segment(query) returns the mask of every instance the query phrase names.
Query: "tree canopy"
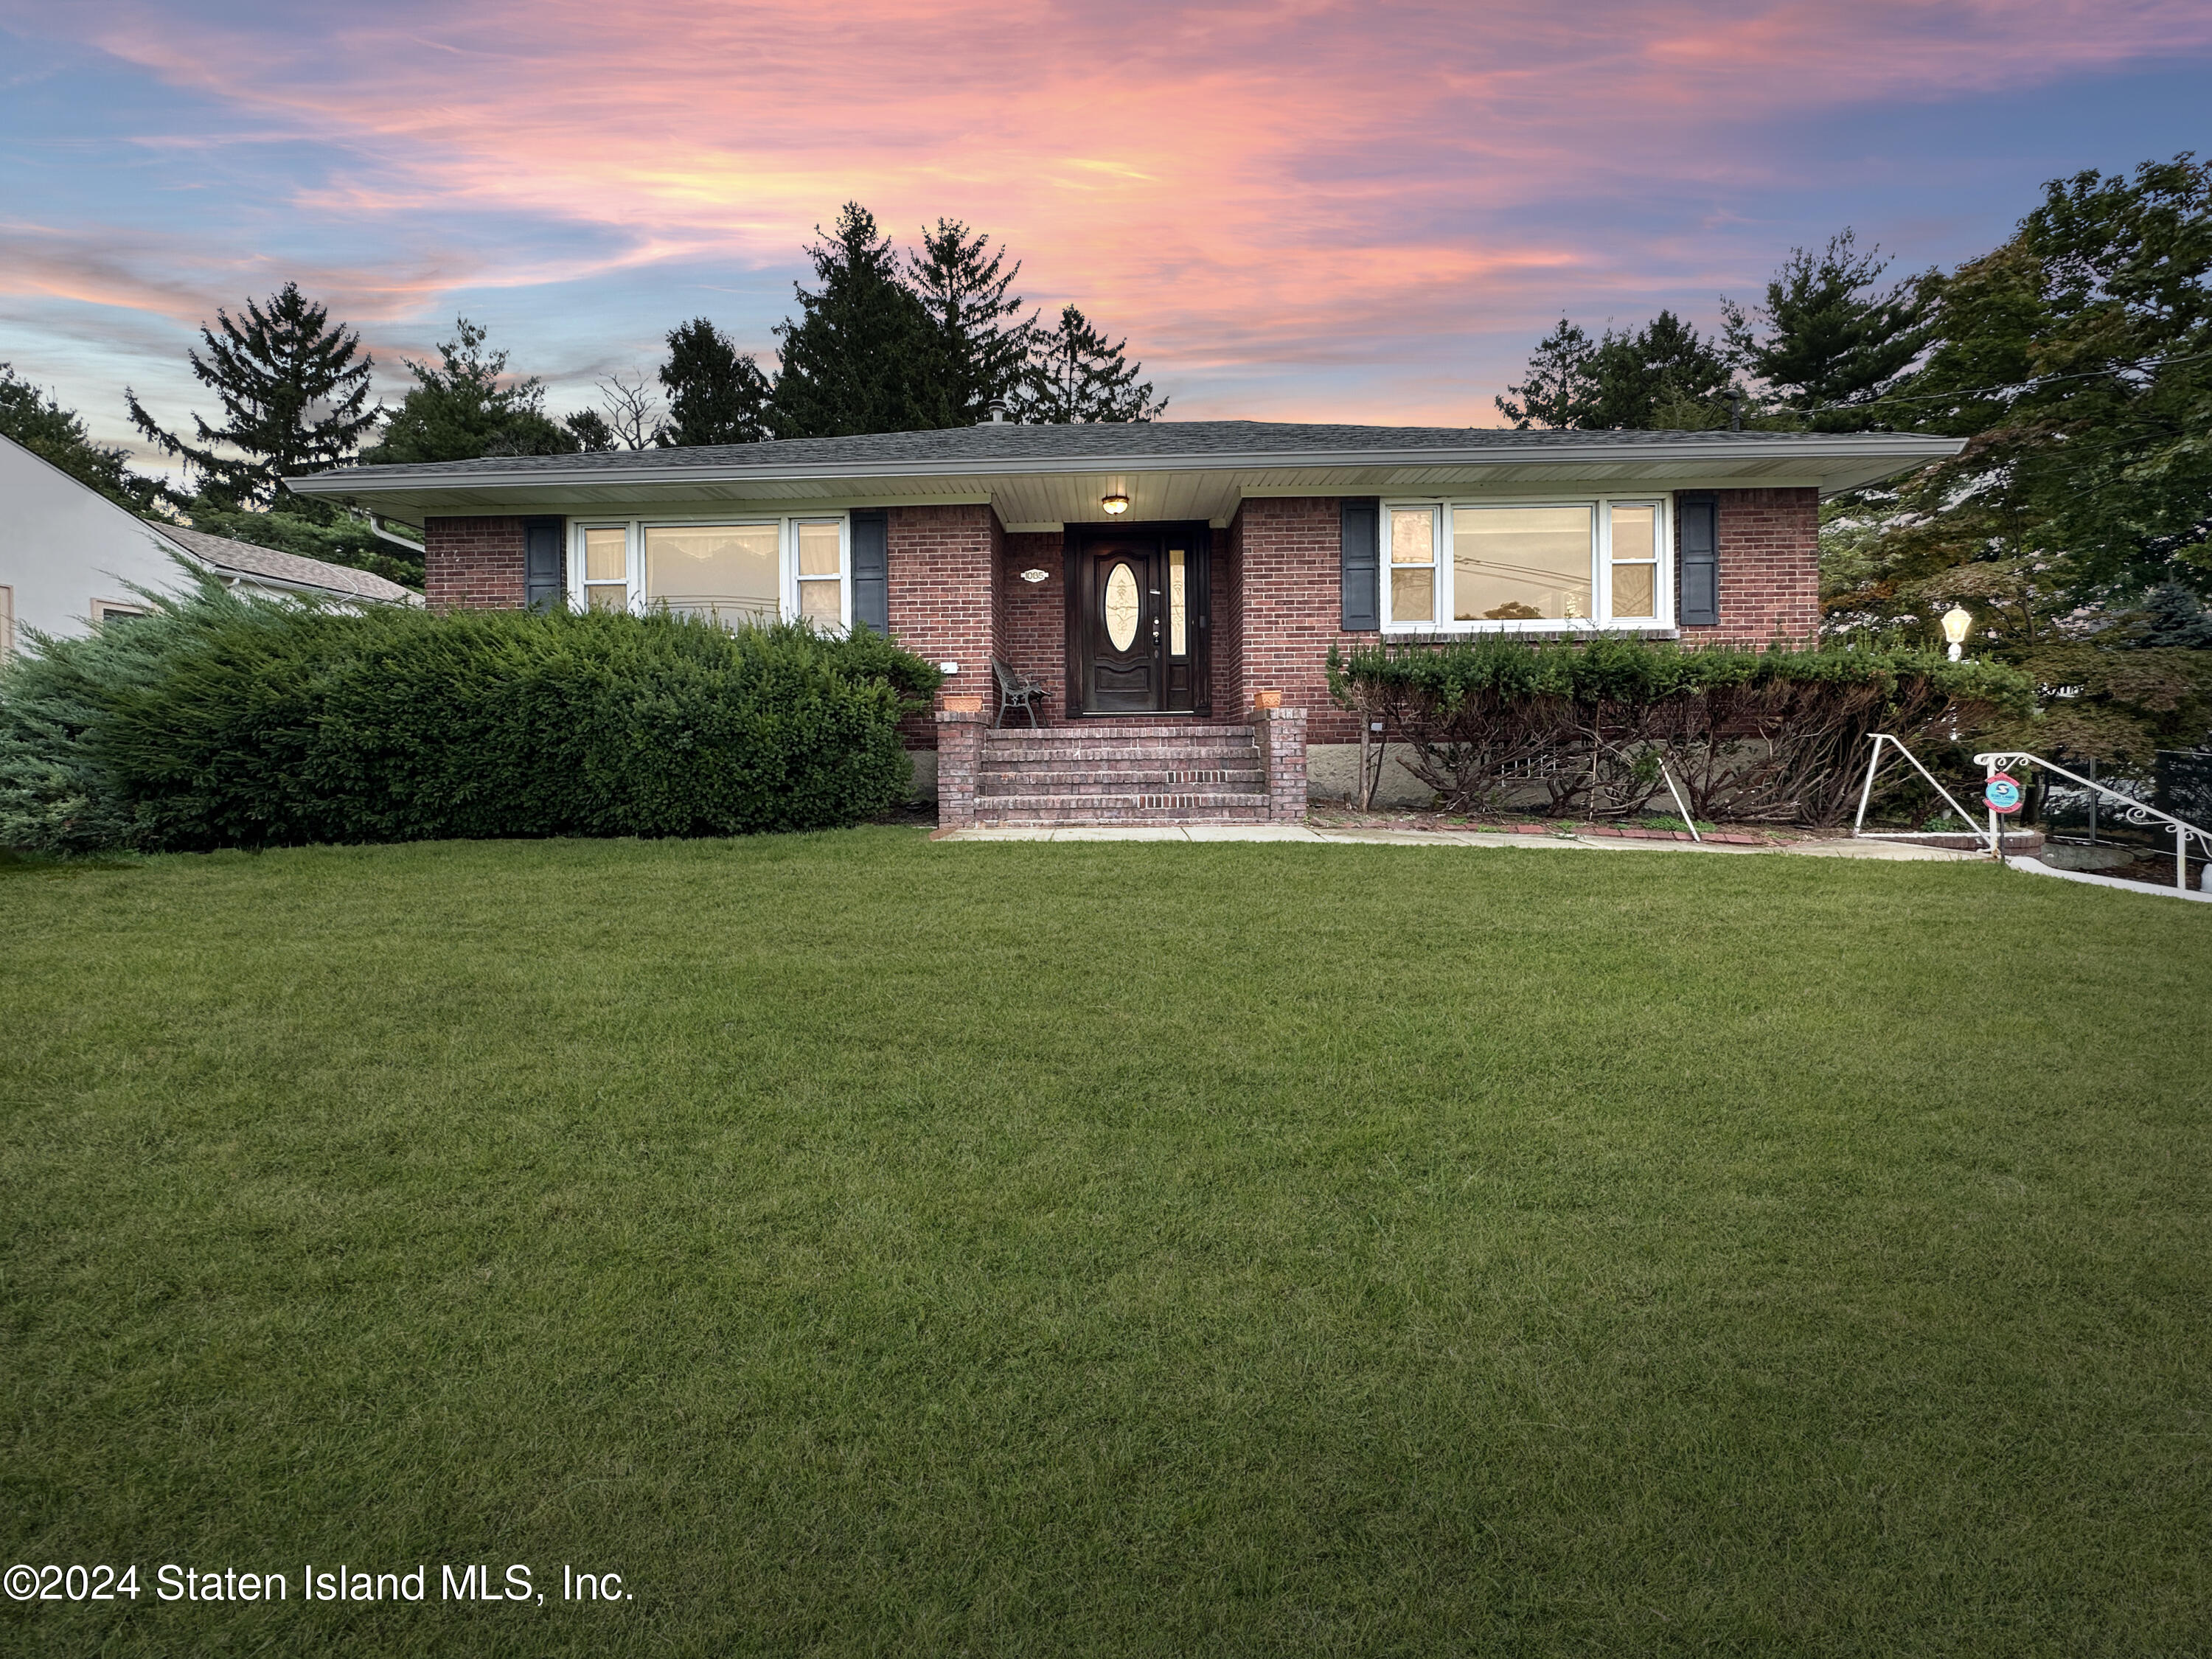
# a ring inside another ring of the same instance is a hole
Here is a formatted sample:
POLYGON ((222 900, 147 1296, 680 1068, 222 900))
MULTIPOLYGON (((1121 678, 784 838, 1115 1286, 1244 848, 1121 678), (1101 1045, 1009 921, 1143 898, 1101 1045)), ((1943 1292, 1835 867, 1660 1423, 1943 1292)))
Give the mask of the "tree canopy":
POLYGON ((1927 292, 1934 273, 1883 287, 1880 282, 1891 263, 1875 248, 1858 253, 1854 232, 1846 227, 1817 254, 1796 247, 1765 288, 1763 303, 1752 311, 1723 299, 1729 356, 1760 388, 1762 412, 1792 414, 1817 430, 1862 430, 1876 422, 1880 399, 1899 386, 1934 336, 1927 292))
POLYGON ((1725 350, 1668 310, 1664 310, 1639 330, 1616 330, 1609 325, 1595 342, 1581 326, 1565 318, 1534 349, 1523 380, 1495 399, 1497 408, 1517 428, 1612 429, 1714 423, 1695 413, 1698 406, 1719 408, 1718 400, 1737 389, 1725 350))
POLYGON ((416 383, 387 419, 380 441, 362 458, 374 464, 420 464, 500 456, 571 453, 580 447, 577 434, 544 415, 543 382, 536 376, 509 380, 507 352, 485 352, 486 331, 464 317, 457 319, 455 338, 439 343, 439 364, 402 360, 416 383))
POLYGON ((933 428, 966 423, 945 380, 931 319, 919 297, 903 282, 897 256, 869 210, 849 201, 839 213, 835 229, 807 250, 818 286, 793 285, 801 316, 780 326, 781 367, 767 418, 777 438, 826 437, 933 428))
POLYGON ((130 418, 149 441, 186 462, 206 493, 233 506, 264 505, 276 499, 286 477, 335 465, 349 459, 381 411, 368 404, 373 358, 360 352, 360 335, 329 320, 327 311, 289 282, 264 304, 248 300, 242 322, 218 308, 216 327, 201 329, 202 347, 187 354, 191 372, 221 402, 225 420, 219 427, 194 414, 195 442, 162 428, 126 387, 130 418))
POLYGON ((1020 317, 1024 301, 1011 291, 1021 264, 1006 265, 1005 248, 991 249, 988 238, 958 221, 939 218, 933 231, 925 232, 920 252, 908 255, 907 277, 930 321, 939 360, 936 373, 942 393, 961 424, 981 420, 993 402, 1012 404, 1024 377, 1037 334, 1035 319, 1020 317))
POLYGON ((769 435, 767 414, 772 387, 752 356, 743 354, 708 318, 698 317, 670 331, 665 339, 669 353, 657 376, 667 393, 669 418, 659 429, 655 441, 664 447, 757 442, 769 435))
POLYGON ((1055 327, 1034 333, 1025 369, 1012 404, 1015 419, 1037 423, 1129 422, 1152 421, 1165 411, 1169 399, 1155 396, 1152 383, 1138 380, 1143 365, 1126 361, 1127 340, 1111 341, 1072 303, 1064 307, 1055 327))
POLYGON ((2043 741, 2079 754, 2140 762, 2156 746, 2203 742, 2212 700, 2212 625, 2203 618, 2202 595, 2212 591, 2212 167, 2186 155, 2110 176, 2091 170, 2046 184, 2043 199, 1996 250, 1923 283, 1932 345, 1923 365, 1870 405, 1895 424, 1967 440, 1960 456, 1837 506, 1823 574, 1830 616, 1837 625, 1931 632, 1936 614, 1958 603, 1972 611, 1984 648, 2008 657, 2057 690, 2045 713, 2043 741))
POLYGON ((16 374, 11 365, 0 362, 0 433, 122 507, 141 513, 155 509, 167 493, 161 481, 131 471, 129 453, 123 448, 94 443, 78 413, 60 404, 52 394, 16 374))

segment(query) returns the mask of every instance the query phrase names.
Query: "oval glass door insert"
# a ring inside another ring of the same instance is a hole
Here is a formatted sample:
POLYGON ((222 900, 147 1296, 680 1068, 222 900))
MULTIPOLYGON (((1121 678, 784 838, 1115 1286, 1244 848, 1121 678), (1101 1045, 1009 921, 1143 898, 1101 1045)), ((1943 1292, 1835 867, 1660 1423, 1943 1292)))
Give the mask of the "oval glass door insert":
POLYGON ((1118 562, 1109 573, 1104 587, 1104 613, 1109 641, 1116 652, 1126 653, 1132 647, 1138 633, 1141 608, 1139 585, 1130 563, 1118 562))

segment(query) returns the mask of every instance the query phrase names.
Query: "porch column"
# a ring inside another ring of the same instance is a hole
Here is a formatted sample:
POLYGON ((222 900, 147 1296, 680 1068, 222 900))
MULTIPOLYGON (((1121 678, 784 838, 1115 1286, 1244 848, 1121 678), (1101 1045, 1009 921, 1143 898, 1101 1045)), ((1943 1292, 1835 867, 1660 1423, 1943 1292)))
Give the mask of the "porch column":
POLYGON ((1262 702, 1251 711, 1255 736, 1261 757, 1267 795, 1267 817, 1269 822, 1303 823, 1308 811, 1306 739, 1307 709, 1264 705, 1267 694, 1262 694, 1262 702))

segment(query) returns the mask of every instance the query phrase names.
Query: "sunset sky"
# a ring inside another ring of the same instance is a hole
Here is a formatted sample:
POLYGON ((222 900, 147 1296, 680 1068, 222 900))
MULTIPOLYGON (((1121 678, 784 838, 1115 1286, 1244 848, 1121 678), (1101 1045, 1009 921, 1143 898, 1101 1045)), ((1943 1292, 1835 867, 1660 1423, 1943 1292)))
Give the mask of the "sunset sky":
POLYGON ((0 359, 58 391, 106 440, 123 441, 125 383, 172 422, 213 407, 182 362, 199 322, 293 277, 367 335, 387 398, 461 312, 550 385, 556 412, 590 404, 597 376, 654 366, 669 326, 705 313, 771 363, 812 228, 857 198, 904 240, 939 215, 963 218, 1008 244, 1032 304, 1078 302, 1139 356, 1178 416, 1493 424, 1492 399, 1553 319, 1637 322, 1666 305, 1711 325, 1723 293, 1751 299, 1780 257, 1849 223, 1911 269, 1956 263, 2000 240, 2049 177, 2207 148, 2212 8, 2205 0, 1768 0, 1397 4, 704 3, 702 0, 388 0, 339 7, 295 0, 0 0, 0 359))

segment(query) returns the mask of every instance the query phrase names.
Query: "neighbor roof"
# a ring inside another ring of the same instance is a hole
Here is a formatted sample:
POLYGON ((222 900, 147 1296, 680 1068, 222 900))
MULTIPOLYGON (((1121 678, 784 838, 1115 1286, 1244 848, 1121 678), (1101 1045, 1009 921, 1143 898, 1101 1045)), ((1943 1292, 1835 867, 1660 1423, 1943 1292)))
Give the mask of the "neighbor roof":
POLYGON ((403 586, 372 573, 171 525, 154 524, 149 526, 200 563, 220 574, 279 583, 289 586, 314 588, 337 595, 393 604, 417 603, 421 596, 403 586))
POLYGON ((1354 494, 1469 481, 1534 482, 1601 474, 1673 481, 1810 483, 1828 489, 1856 486, 1958 453, 1959 441, 1911 434, 1744 432, 1553 431, 1221 421, 1046 425, 996 422, 932 431, 343 469, 289 481, 299 491, 422 508, 538 507, 661 498, 997 500, 1001 490, 1031 499, 1002 504, 1002 518, 1066 517, 1096 489, 1022 490, 1014 481, 1191 476, 1187 495, 1217 516, 1243 493, 1310 489, 1354 494))

